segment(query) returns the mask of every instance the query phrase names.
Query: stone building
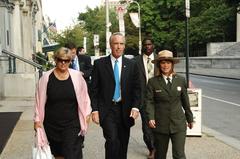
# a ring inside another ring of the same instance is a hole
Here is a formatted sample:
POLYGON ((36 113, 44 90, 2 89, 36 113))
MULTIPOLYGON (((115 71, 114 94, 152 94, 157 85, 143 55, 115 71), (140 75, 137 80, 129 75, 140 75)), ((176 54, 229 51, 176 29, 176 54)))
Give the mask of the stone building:
POLYGON ((43 30, 42 27, 43 22, 42 9, 42 4, 41 0, 0 0, 0 60, 0 98, 23 97, 33 97, 34 95, 36 79, 36 69, 32 66, 20 60, 16 60, 15 66, 11 61, 11 66, 5 53, 1 53, 3 49, 11 52, 16 55, 25 59, 32 61, 32 55, 37 52, 42 52, 42 37, 41 35, 43 30), (14 70, 11 70, 14 65, 14 70))

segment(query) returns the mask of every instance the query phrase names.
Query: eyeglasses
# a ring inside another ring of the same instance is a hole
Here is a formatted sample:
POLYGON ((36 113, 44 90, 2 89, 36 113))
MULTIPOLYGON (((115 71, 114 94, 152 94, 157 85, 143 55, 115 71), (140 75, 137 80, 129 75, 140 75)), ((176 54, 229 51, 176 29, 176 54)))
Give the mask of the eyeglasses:
POLYGON ((69 63, 71 61, 69 59, 65 59, 57 58, 57 62, 64 63, 69 63))

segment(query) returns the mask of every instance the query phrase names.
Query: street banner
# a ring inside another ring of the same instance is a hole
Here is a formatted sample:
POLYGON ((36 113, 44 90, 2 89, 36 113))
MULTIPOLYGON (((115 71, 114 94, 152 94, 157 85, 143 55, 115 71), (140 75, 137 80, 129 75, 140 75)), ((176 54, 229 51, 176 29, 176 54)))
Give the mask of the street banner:
POLYGON ((98 34, 94 34, 94 38, 93 43, 94 41, 94 47, 99 45, 99 35, 98 34))
POLYGON ((117 14, 119 15, 119 30, 124 36, 125 34, 125 30, 124 17, 122 13, 117 14))
POLYGON ((124 14, 127 12, 126 7, 125 5, 121 4, 122 5, 118 5, 116 8, 116 11, 118 15, 119 23, 119 32, 121 32, 124 36, 125 34, 125 27, 124 18, 124 14))
MULTIPOLYGON (((109 41, 107 44, 106 55, 112 54, 111 53, 111 51, 109 41)), ((113 32, 107 32, 107 39, 109 39, 111 37, 112 33, 113 32)))
POLYGON ((138 13, 129 13, 132 23, 133 23, 138 29, 140 25, 139 24, 139 18, 138 13))
POLYGON ((185 13, 187 18, 190 18, 190 0, 185 0, 185 12, 187 13, 185 13))
POLYGON ((87 50, 87 37, 84 37, 83 40, 83 46, 86 54, 87 50))

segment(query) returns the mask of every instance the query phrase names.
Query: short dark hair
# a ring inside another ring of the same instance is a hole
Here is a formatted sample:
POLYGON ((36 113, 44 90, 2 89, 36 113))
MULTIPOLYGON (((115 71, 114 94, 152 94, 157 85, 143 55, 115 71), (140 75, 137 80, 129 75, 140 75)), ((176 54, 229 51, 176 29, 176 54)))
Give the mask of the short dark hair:
POLYGON ((76 45, 72 42, 68 42, 70 43, 66 43, 65 46, 66 48, 71 49, 76 49, 76 45))
POLYGON ((84 48, 85 47, 80 46, 77 48, 77 52, 81 52, 84 48))
POLYGON ((152 44, 154 44, 154 39, 153 41, 152 37, 145 37, 142 41, 142 46, 147 40, 151 41, 152 44))

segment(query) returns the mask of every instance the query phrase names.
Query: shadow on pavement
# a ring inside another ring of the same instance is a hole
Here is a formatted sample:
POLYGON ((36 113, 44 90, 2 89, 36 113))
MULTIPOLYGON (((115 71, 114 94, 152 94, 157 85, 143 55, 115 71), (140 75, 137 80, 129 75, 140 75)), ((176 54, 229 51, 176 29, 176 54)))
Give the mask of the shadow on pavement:
POLYGON ((1 112, 0 115, 0 155, 7 142, 17 122, 18 121, 21 114, 21 112, 1 112))

